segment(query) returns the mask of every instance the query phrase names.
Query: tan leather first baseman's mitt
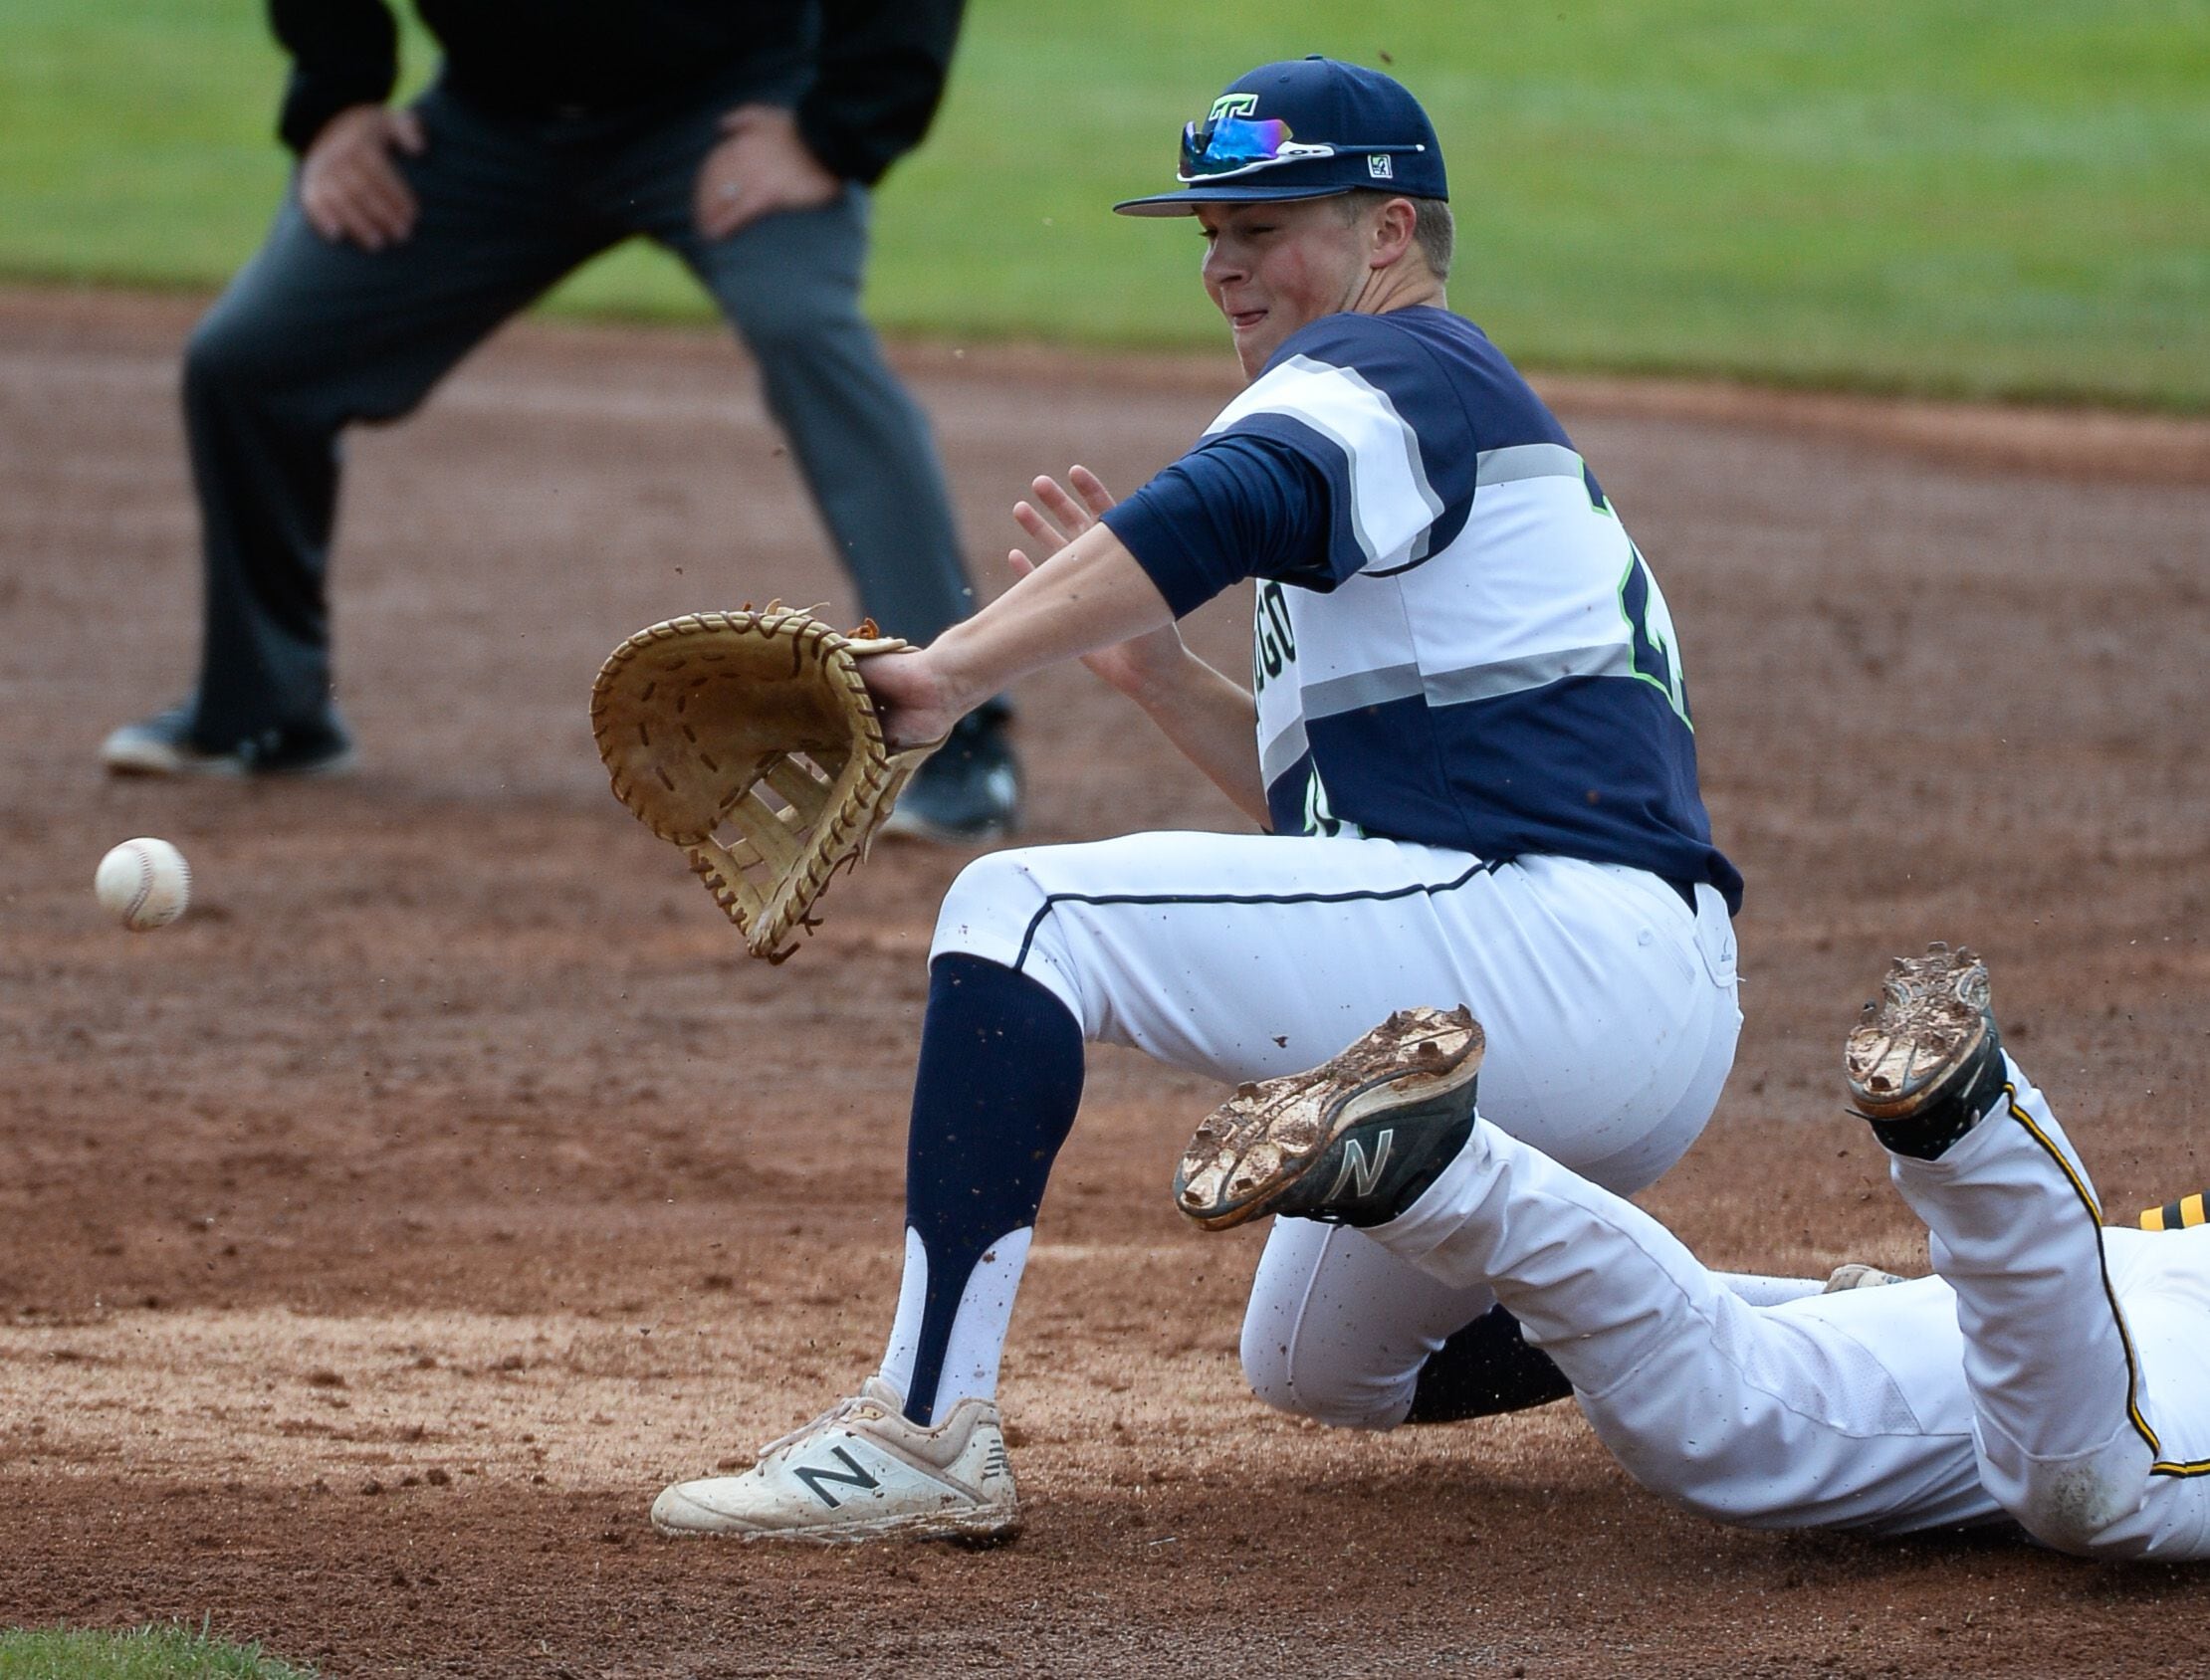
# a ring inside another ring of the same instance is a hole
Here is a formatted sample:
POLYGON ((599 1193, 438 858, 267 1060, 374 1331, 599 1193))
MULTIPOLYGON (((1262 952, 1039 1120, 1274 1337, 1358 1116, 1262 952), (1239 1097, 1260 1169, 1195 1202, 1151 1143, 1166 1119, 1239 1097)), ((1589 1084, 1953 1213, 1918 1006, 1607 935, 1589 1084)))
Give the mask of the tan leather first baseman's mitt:
POLYGON ((940 742, 898 752, 890 749, 856 660, 910 645, 878 634, 871 620, 846 635, 808 613, 772 603, 764 610, 686 615, 642 629, 612 650, 592 686, 592 730, 616 797, 656 834, 680 847, 755 955, 778 963, 795 951, 795 931, 815 926, 811 910, 839 869, 859 861, 910 775, 940 742))

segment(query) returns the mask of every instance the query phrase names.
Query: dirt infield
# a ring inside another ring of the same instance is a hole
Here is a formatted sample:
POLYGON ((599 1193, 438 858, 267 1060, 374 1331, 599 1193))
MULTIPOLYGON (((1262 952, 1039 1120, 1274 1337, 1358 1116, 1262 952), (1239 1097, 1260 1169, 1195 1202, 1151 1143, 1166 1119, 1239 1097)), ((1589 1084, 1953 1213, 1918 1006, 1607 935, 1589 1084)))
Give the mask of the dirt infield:
MULTIPOLYGON (((713 337, 524 328, 501 339, 406 426, 354 439, 335 583, 343 698, 365 750, 361 774, 328 786, 171 786, 104 780, 92 756, 104 730, 179 695, 196 651, 196 537, 171 394, 185 306, 0 295, 0 608, 5 791, 0 814, 0 1624, 191 1618, 339 1675, 2046 1673, 2193 1667, 2210 1579, 2176 1569, 2093 1569, 1986 1536, 1889 1543, 1732 1533, 1665 1510, 1609 1464, 1572 1408, 1375 1439, 1300 1426, 1262 1410, 1238 1380, 1234 1332, 1257 1238, 1186 1229, 1165 1194, 1175 1155, 1214 1088, 1103 1052, 1040 1228, 1004 1380, 1030 1532, 1012 1549, 807 1556, 654 1541, 644 1511, 663 1480, 741 1458, 854 1383, 878 1355, 897 1276, 903 1114, 934 909, 961 856, 891 845, 831 895, 826 929, 784 968, 752 963, 680 862, 607 797, 582 703, 599 658, 638 625, 693 607, 847 598, 737 354, 713 337), (193 915, 145 938, 103 923, 89 887, 104 848, 141 832, 175 839, 199 872, 193 915)), ((2198 1096, 2210 1071, 2209 432, 2175 423, 1968 414, 1557 383, 1560 408, 1661 575, 1681 629, 1714 824, 1751 883, 1741 929, 1748 1022, 1732 1087, 1704 1140, 1647 1199, 1714 1263, 1821 1271, 1846 1258, 1920 1268, 1923 1246, 1835 1089, 1840 1034, 1887 953, 1940 935, 1990 952, 2007 1030, 2083 1141, 2114 1215, 2210 1182, 2198 1096)), ((1227 387, 1217 369, 937 349, 912 358, 980 553, 999 549, 1027 476, 1078 459, 1131 485, 1184 445, 1227 387)), ((1035 840, 1235 820, 1133 717, 1075 670, 1038 678, 1020 697, 1035 840)), ((1221 603, 1195 626, 1207 654, 1234 668, 1247 628, 1221 603)))

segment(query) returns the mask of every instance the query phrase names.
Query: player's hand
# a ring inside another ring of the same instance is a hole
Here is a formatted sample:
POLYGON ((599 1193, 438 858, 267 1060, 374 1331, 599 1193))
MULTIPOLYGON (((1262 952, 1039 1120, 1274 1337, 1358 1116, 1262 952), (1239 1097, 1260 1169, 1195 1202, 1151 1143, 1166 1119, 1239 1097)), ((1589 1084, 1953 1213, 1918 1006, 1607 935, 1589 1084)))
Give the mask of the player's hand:
POLYGON ((927 648, 900 652, 879 654, 860 659, 859 670, 877 704, 886 738, 894 750, 942 739, 968 711, 984 697, 962 698, 927 648))
POLYGON ((392 109, 380 105, 357 105, 343 108, 326 122, 303 156, 299 186, 302 206, 312 226, 328 241, 348 241, 372 253, 407 239, 413 230, 419 209, 415 196, 393 160, 394 151, 417 157, 426 150, 427 138, 418 113, 408 108, 392 109))
POLYGON ((696 181, 694 215, 699 234, 710 241, 729 237, 759 219, 782 211, 816 208, 832 203, 843 190, 844 181, 816 158, 799 135, 792 111, 779 106, 751 103, 727 112, 719 122, 724 139, 708 153, 696 181))
MULTIPOLYGON (((1040 509, 1026 500, 1015 504, 1012 517, 1033 541, 1038 559, 1018 547, 1008 551, 1007 561, 1017 576, 1025 576, 1091 526, 1117 500, 1092 471, 1077 464, 1066 475, 1071 490, 1046 475, 1037 477, 1030 488, 1040 509)), ((1119 692, 1139 700, 1167 672, 1188 656, 1177 627, 1171 624, 1161 629, 1090 653, 1081 661, 1090 671, 1119 692)))

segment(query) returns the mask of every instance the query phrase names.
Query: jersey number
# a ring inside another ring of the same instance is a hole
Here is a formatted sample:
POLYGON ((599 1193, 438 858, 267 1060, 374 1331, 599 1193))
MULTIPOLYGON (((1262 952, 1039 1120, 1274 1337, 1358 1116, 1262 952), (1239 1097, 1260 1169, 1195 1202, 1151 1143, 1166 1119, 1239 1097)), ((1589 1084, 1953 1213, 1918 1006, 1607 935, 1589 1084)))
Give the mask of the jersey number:
MULTIPOLYGON (((1672 710, 1692 732, 1672 620, 1658 586, 1640 550, 1629 538, 1631 560, 1621 580, 1619 593, 1622 614, 1631 632, 1634 676, 1662 692, 1672 710)), ((1584 485, 1594 511, 1616 521, 1618 516, 1584 462, 1584 485)))
POLYGON ((1631 561, 1620 582, 1621 611, 1630 629, 1635 677, 1659 689, 1678 718, 1692 730, 1672 619, 1657 582, 1639 549, 1630 541, 1631 561))

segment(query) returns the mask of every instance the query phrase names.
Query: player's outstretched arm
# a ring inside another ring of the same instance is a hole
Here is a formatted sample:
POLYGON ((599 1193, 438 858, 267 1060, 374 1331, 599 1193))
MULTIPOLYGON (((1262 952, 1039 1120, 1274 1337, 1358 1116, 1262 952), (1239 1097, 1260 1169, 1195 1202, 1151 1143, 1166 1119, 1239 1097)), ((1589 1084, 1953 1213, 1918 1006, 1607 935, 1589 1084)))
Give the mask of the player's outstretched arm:
MULTIPOLYGON (((965 714, 1026 674, 1171 627, 1174 612, 1146 571, 1106 525, 1096 524, 974 616, 950 628, 926 649, 880 655, 862 662, 861 672, 884 712, 885 731, 895 746, 940 739, 965 714)), ((1186 693, 1204 697, 1204 715, 1211 721, 1177 745, 1208 751, 1220 767, 1203 757, 1197 761, 1245 810, 1263 822, 1264 806, 1252 744, 1249 701, 1216 672, 1216 683, 1192 682, 1186 693), (1236 778, 1216 745, 1225 741, 1222 719, 1240 709, 1242 773, 1236 778)))

